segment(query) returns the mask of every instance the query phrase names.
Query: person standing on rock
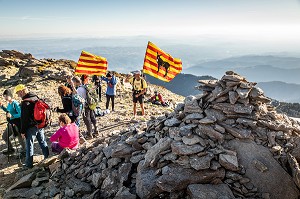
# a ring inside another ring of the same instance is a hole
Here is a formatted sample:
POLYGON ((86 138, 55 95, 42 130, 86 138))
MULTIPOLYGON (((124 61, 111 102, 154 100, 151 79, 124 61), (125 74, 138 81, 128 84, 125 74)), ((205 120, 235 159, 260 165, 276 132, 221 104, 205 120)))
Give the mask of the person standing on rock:
POLYGON ((22 97, 21 108, 21 128, 20 132, 22 136, 26 138, 26 156, 24 168, 33 168, 34 143, 36 137, 42 150, 45 160, 49 155, 49 151, 47 143, 45 139, 44 130, 43 128, 39 129, 35 120, 34 119, 34 110, 35 102, 39 99, 36 94, 29 92, 29 90, 22 84, 20 84, 15 87, 15 92, 21 99, 22 97))
POLYGON ((88 95, 89 95, 87 88, 90 86, 89 83, 89 79, 87 75, 82 75, 82 77, 80 78, 76 76, 72 79, 74 84, 73 87, 77 87, 76 91, 75 92, 81 96, 86 102, 85 103, 83 115, 83 119, 85 124, 87 128, 86 138, 89 139, 93 138, 93 135, 97 135, 98 134, 96 120, 94 111, 91 109, 87 102, 89 97, 88 95), (92 131, 92 126, 94 126, 94 131, 92 131))
POLYGON ((124 82, 128 82, 132 85, 133 89, 133 109, 134 119, 136 116, 136 103, 139 102, 142 110, 142 116, 145 116, 144 103, 144 96, 146 92, 147 86, 147 85, 146 81, 142 78, 141 77, 141 73, 140 71, 136 71, 133 77, 129 76, 128 75, 124 82))
POLYGON ((52 142, 51 147, 53 152, 56 153, 60 153, 64 148, 68 148, 72 150, 76 149, 78 147, 79 143, 79 132, 78 127, 75 123, 71 123, 71 119, 69 118, 67 114, 64 113, 58 117, 59 121, 60 129, 54 134, 50 137, 50 141, 52 142))
POLYGON ((60 96, 62 100, 63 107, 61 110, 59 107, 55 108, 56 112, 61 113, 66 113, 70 118, 73 124, 75 122, 79 127, 78 117, 73 113, 72 106, 72 90, 68 87, 62 85, 58 87, 58 93, 60 96))
POLYGON ((106 111, 108 114, 109 110, 109 105, 111 99, 112 105, 112 111, 114 111, 115 99, 116 94, 116 90, 117 80, 115 76, 110 73, 107 73, 106 77, 103 77, 102 75, 101 79, 107 83, 106 96, 106 111))
POLYGON ((102 93, 102 85, 101 78, 99 76, 95 75, 92 77, 92 82, 93 82, 96 88, 96 91, 99 97, 99 101, 103 102, 102 101, 101 95, 102 93))
POLYGON ((19 103, 15 100, 13 99, 13 95, 11 91, 7 90, 5 90, 3 94, 3 96, 8 103, 7 107, 6 105, 5 107, 0 101, 0 106, 2 110, 6 112, 6 116, 8 123, 7 129, 3 132, 2 138, 6 143, 8 147, 7 151, 6 151, 2 153, 6 155, 9 154, 14 153, 15 150, 13 149, 12 144, 9 138, 12 134, 13 134, 18 137, 18 140, 22 148, 21 154, 25 154, 25 144, 24 140, 21 136, 20 132, 21 126, 21 118, 20 120, 21 114, 21 109, 19 103))

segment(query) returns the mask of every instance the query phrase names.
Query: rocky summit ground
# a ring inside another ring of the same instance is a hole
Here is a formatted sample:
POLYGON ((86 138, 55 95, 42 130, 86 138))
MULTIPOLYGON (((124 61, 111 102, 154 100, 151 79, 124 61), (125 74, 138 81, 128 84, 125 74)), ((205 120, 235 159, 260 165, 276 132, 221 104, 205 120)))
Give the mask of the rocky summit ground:
MULTIPOLYGON (((271 101, 257 85, 238 74, 228 70, 220 80, 199 80, 199 95, 184 97, 175 95, 162 88, 151 84, 150 89, 156 89, 163 93, 166 99, 172 100, 171 106, 167 108, 147 105, 147 117, 138 119, 138 121, 130 121, 131 116, 130 87, 125 84, 120 84, 118 88, 117 112, 98 118, 98 124, 101 129, 101 136, 83 143, 80 148, 74 151, 65 150, 60 154, 42 161, 39 155, 34 159, 37 163, 34 168, 26 171, 21 171, 17 164, 16 158, 13 163, 7 164, 5 156, 1 156, 1 173, 3 198, 96 198, 133 199, 140 198, 145 199, 156 198, 179 199, 233 199, 237 198, 290 199, 296 199, 300 197, 300 163, 300 125, 299 121, 277 112, 275 108, 271 105, 271 101)), ((11 66, 2 82, 4 86, 24 82, 34 91, 52 99, 55 105, 60 104, 55 89, 59 85, 56 74, 63 72, 58 69, 52 70, 48 68, 54 67, 72 70, 72 62, 64 60, 48 60, 47 67, 40 70, 35 70, 44 60, 27 61, 33 59, 31 55, 18 54, 14 51, 5 51, 5 56, 0 63, 9 62, 11 66), (22 71, 32 71, 30 77, 21 79, 22 71), (23 62, 17 61, 15 54, 22 57, 23 62), (27 63, 40 63, 34 67, 27 63), (13 58, 9 58, 8 53, 12 53, 13 58), (18 63, 24 64, 19 67, 18 63), (17 76, 13 75, 18 72, 17 76)), ((46 131, 47 136, 57 129, 57 124, 53 123, 46 131)), ((40 150, 36 150, 36 154, 40 154, 40 150)), ((118 75, 121 81, 123 75, 118 75)), ((3 68, 8 68, 8 63, 3 68)), ((65 75, 70 71, 66 70, 65 75)))
MULTIPOLYGON (((58 86, 64 84, 65 78, 67 74, 73 73, 76 63, 69 60, 64 60, 44 59, 40 60, 36 59, 30 54, 26 54, 16 51, 5 51, 0 52, 0 90, 1 96, 5 89, 13 89, 17 84, 22 83, 26 85, 33 92, 37 94, 42 98, 50 98, 53 107, 62 107, 61 101, 57 91, 58 86)), ((159 86, 153 85, 149 85, 148 94, 146 100, 156 90, 162 94, 165 100, 170 101, 170 107, 157 106, 150 103, 145 103, 146 117, 139 116, 133 120, 132 117, 131 86, 123 82, 125 75, 117 74, 119 81, 117 88, 117 95, 115 101, 115 111, 102 117, 97 117, 97 123, 100 133, 99 137, 108 137, 115 134, 119 134, 120 130, 146 125, 146 121, 153 117, 167 113, 172 111, 176 103, 185 100, 182 96, 177 95, 159 86)), ((3 195, 5 190, 13 184, 22 175, 19 158, 15 153, 10 159, 10 163, 8 163, 8 157, 0 153, 0 199, 3 195)), ((54 113, 52 125, 44 130, 48 138, 58 129, 57 118, 58 114, 54 113)), ((0 111, 0 134, 1 138, 6 126, 6 120, 4 111, 0 111)), ((34 161, 39 162, 42 158, 41 151, 37 143, 35 145, 35 156, 34 161)), ((103 83, 103 89, 102 102, 98 105, 104 110, 105 108, 105 93, 106 85, 103 83)), ((0 141, 0 151, 6 150, 6 146, 2 138, 0 141)), ((81 119, 81 133, 85 133, 85 127, 81 119)), ((87 141, 91 143, 99 138, 87 141)), ((0 101, 4 102, 3 96, 0 101)), ((16 95, 15 99, 20 100, 16 95)), ((47 140, 50 145, 49 139, 47 140)))

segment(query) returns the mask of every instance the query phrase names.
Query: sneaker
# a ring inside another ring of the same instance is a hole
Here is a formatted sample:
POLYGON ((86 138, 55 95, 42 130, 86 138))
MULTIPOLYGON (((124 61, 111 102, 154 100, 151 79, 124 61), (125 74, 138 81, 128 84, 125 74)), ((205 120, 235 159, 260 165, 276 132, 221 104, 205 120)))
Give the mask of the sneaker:
POLYGON ((14 153, 15 151, 16 150, 13 149, 4 151, 3 152, 4 155, 9 155, 14 153))

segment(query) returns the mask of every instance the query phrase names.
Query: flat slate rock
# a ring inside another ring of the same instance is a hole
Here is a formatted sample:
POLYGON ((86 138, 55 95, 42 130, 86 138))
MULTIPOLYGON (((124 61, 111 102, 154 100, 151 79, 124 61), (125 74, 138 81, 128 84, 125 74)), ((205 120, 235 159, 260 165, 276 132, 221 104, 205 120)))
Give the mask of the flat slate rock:
POLYGON ((232 192, 228 186, 229 185, 223 184, 214 185, 210 184, 191 184, 190 186, 189 184, 187 191, 191 199, 235 199, 235 198, 232 192))

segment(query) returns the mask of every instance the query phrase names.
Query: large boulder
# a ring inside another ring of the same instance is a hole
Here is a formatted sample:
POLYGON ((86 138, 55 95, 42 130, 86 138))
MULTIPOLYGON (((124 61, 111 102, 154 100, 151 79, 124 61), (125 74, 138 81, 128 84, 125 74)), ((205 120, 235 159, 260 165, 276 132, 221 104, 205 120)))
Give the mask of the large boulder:
POLYGON ((270 151, 266 148, 260 145, 257 145, 255 142, 247 140, 239 140, 235 139, 237 140, 232 140, 228 143, 230 147, 234 148, 237 152, 240 164, 244 167, 246 172, 245 176, 250 179, 252 184, 257 187, 259 193, 269 193, 272 199, 283 199, 281 198, 297 199, 299 195, 299 191, 294 183, 292 178, 273 157, 270 151))

